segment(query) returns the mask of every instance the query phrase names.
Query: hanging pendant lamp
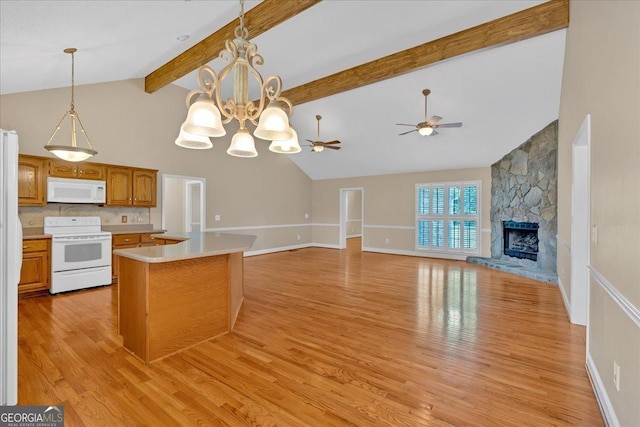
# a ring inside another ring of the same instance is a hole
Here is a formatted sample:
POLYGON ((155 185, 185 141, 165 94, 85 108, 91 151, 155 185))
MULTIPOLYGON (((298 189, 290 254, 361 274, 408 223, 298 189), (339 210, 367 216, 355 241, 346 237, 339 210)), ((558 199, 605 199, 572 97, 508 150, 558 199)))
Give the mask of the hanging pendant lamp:
POLYGON ((235 119, 239 124, 239 129, 233 137, 227 153, 232 156, 249 158, 258 156, 253 138, 247 128, 247 121, 257 126, 253 134, 257 138, 274 141, 270 146, 270 150, 277 153, 290 154, 300 151, 296 136, 289 123, 289 118, 293 113, 293 104, 282 95, 282 79, 276 75, 271 75, 264 79, 255 67, 263 64, 263 58, 257 51, 257 46, 249 41, 249 33, 244 24, 244 0, 240 0, 239 24, 234 33, 235 39, 225 41, 225 48, 219 54, 220 59, 228 64, 218 74, 208 65, 200 66, 198 73, 199 88, 187 94, 186 103, 188 115, 180 130, 201 137, 219 137, 227 134, 223 126, 235 119), (221 95, 221 83, 228 78, 233 81, 233 98, 223 101, 221 95), (259 93, 254 102, 249 95, 250 77, 256 79, 259 93))
POLYGON ((70 54, 72 59, 71 88, 71 100, 70 109, 64 113, 63 117, 59 122, 44 148, 61 159, 72 162, 78 162, 83 161, 98 153, 94 150, 87 134, 81 122, 78 114, 75 110, 74 104, 75 66, 74 55, 77 50, 76 48, 67 48, 63 52, 70 54), (51 143, 60 129, 64 121, 69 116, 71 125, 71 138, 70 145, 52 145, 51 143), (89 148, 84 148, 77 145, 76 128, 78 124, 89 148))

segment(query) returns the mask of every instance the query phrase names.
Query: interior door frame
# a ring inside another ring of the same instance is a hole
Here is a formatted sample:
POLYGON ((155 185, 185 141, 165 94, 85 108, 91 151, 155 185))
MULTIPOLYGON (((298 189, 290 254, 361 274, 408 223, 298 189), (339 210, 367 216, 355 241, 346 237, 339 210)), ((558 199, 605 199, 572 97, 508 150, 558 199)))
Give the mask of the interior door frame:
MULTIPOLYGON (((166 179, 178 179, 183 180, 187 183, 192 182, 197 182, 201 184, 200 205, 201 230, 206 231, 206 178, 168 174, 162 174, 161 209, 161 223, 162 229, 166 229, 166 215, 165 208, 167 200, 166 189, 166 179)), ((184 208, 187 209, 191 209, 190 204, 184 208)), ((185 217, 187 216, 187 212, 185 212, 185 217)), ((186 185, 185 187, 185 193, 186 191, 186 185)), ((190 198, 190 195, 186 196, 190 198)))
POLYGON ((585 118, 572 143, 572 188, 571 211, 571 269, 570 298, 570 319, 573 324, 588 325, 589 297, 590 234, 591 236, 590 211, 590 175, 591 119, 589 113, 585 118))
POLYGON ((350 188, 341 188, 339 193, 340 201, 339 241, 338 243, 339 249, 346 249, 347 219, 347 208, 346 197, 348 191, 359 191, 361 195, 361 247, 364 245, 364 187, 352 187, 350 188))

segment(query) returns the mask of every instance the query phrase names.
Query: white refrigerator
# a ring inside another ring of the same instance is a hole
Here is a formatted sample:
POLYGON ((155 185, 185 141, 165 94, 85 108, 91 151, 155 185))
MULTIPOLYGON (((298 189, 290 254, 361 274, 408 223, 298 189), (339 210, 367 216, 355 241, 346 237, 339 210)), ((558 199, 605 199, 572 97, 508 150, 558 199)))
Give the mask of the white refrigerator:
POLYGON ((5 131, 0 129, 1 138, 0 155, 0 405, 17 405, 17 343, 18 321, 17 310, 18 304, 17 291, 22 261, 22 229, 18 214, 18 134, 14 131, 5 131))

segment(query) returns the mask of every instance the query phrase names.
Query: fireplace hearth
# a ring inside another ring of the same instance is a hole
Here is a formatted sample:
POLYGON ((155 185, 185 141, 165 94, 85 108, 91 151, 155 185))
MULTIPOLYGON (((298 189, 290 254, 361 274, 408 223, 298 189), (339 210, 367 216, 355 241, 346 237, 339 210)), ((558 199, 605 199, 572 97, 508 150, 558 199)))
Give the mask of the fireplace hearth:
POLYGON ((535 261, 537 261, 538 249, 538 233, 539 223, 527 222, 503 221, 504 250, 504 254, 508 256, 535 261))

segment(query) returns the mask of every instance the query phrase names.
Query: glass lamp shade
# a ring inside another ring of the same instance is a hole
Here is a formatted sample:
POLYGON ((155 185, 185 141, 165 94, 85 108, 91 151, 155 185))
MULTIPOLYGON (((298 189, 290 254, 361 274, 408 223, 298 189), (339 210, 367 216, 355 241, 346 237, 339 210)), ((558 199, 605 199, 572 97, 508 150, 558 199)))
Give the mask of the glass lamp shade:
POLYGON ((97 154, 97 151, 90 149, 74 146, 52 145, 46 145, 45 148, 50 152, 59 158, 71 162, 78 162, 83 161, 96 154, 97 154))
POLYGON ((210 137, 191 134, 185 131, 183 126, 180 131, 179 135, 175 141, 175 144, 182 147, 190 149, 209 149, 214 146, 209 138, 210 137))
POLYGON ((226 131, 223 126, 220 112, 212 100, 202 94, 189 108, 187 118, 181 127, 184 131, 193 135, 212 137, 220 137, 225 135, 226 131))
POLYGON ((254 132, 255 136, 262 139, 276 141, 292 139, 292 134, 287 115, 277 102, 272 102, 263 111, 260 116, 258 125, 254 132))
POLYGON ((274 141, 273 140, 269 147, 269 150, 276 153, 289 154, 299 153, 301 150, 295 130, 291 127, 292 134, 293 134, 292 138, 286 140, 274 141))
POLYGON ((231 143, 227 151, 227 154, 238 157, 249 158, 258 156, 255 146, 254 140, 246 128, 240 128, 236 134, 232 138, 231 143))
POLYGON ((428 126, 427 127, 423 127, 419 129, 418 128, 418 133, 423 136, 428 136, 432 134, 434 130, 432 127, 428 126))
POLYGON ((314 145, 312 148, 313 151, 317 153, 319 153, 323 151, 324 150, 324 146, 322 145, 314 145))

